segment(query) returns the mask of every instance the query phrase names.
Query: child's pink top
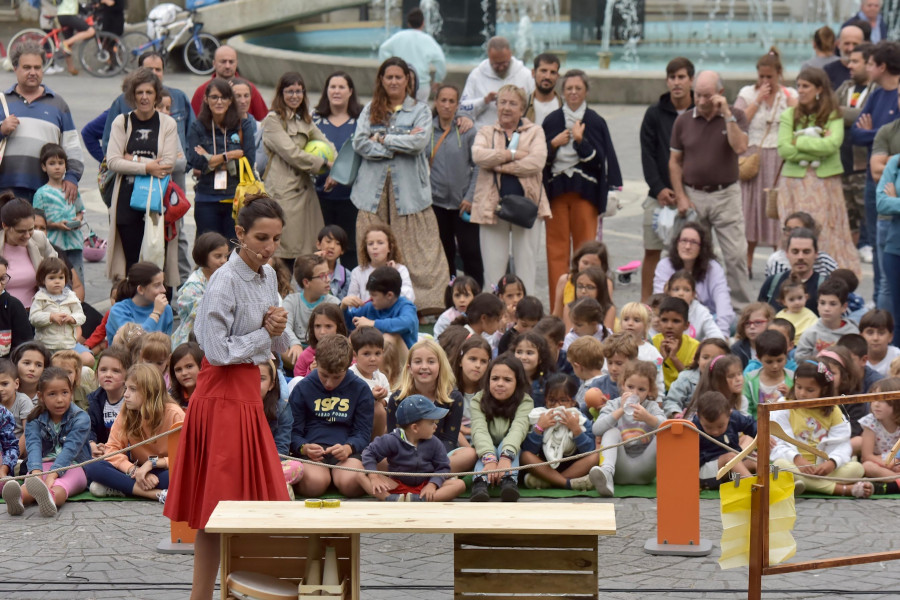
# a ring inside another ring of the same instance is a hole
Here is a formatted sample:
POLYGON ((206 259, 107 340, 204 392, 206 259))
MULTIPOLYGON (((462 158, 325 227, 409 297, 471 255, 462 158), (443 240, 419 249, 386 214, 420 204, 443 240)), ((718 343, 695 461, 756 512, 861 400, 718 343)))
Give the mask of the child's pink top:
POLYGON ((294 371, 293 372, 294 376, 304 377, 307 376, 310 371, 310 366, 315 359, 316 351, 312 346, 310 346, 303 350, 294 367, 294 371))

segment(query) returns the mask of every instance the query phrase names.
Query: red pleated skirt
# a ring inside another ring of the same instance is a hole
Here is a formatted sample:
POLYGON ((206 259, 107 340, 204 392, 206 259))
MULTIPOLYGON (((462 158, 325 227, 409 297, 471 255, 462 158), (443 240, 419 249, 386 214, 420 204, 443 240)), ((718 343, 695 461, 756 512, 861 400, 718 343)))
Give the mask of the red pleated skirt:
POLYGON ((195 390, 186 413, 174 469, 170 473, 170 484, 163 514, 174 521, 185 521, 194 529, 203 529, 218 502, 229 500, 263 501, 274 500, 287 502, 289 498, 281 465, 271 431, 263 410, 259 384, 259 368, 252 364, 213 366, 204 359, 195 390))

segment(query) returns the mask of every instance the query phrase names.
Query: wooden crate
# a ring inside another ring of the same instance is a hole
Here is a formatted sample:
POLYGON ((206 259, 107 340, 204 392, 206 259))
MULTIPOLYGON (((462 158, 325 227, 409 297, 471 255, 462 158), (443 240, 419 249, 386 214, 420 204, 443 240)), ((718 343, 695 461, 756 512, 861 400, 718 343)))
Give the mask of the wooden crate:
POLYGON ((299 593, 298 600, 319 600, 323 599, 338 600, 347 600, 348 580, 344 579, 340 585, 303 585, 302 580, 298 592, 299 593))
MULTIPOLYGON (((236 571, 251 571, 276 577, 299 585, 305 574, 309 539, 309 535, 295 534, 261 534, 240 533, 222 535, 221 553, 221 580, 226 581, 229 574, 236 571)), ((329 535, 323 534, 319 536, 323 550, 327 546, 335 547, 338 560, 338 571, 346 591, 345 597, 351 600, 359 600, 359 534, 341 534, 329 535)), ((223 586, 222 599, 227 598, 227 591, 223 586)))
POLYGON ((526 600, 541 598, 573 598, 598 599, 598 536, 572 535, 545 536, 474 534, 456 534, 454 538, 454 599, 459 600, 485 600, 503 598, 526 600))

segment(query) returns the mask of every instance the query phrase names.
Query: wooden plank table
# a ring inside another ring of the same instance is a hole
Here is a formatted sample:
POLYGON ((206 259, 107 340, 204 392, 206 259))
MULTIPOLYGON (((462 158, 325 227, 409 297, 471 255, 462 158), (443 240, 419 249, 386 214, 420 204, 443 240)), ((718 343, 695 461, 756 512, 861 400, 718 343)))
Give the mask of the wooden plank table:
POLYGON ((214 511, 205 531, 222 534, 222 599, 227 597, 226 581, 229 573, 240 570, 259 572, 297 583, 305 572, 309 535, 319 535, 322 544, 336 547, 341 580, 347 580, 351 600, 360 599, 360 533, 411 533, 450 534, 454 536, 454 587, 456 599, 472 600, 486 598, 485 594, 527 594, 514 596, 520 600, 538 597, 598 598, 597 535, 615 535, 616 528, 613 504, 607 503, 475 503, 461 502, 439 503, 396 503, 359 501, 342 503, 339 508, 306 508, 303 502, 220 502, 214 511))

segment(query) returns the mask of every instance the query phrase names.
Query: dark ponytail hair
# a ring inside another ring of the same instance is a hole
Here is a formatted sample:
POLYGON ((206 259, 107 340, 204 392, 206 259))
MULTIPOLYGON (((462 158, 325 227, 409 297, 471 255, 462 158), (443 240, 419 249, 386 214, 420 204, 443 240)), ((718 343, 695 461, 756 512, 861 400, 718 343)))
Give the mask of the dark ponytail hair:
POLYGON ((497 296, 487 293, 480 293, 473 298, 468 307, 466 314, 455 319, 451 324, 454 325, 465 325, 477 322, 484 316, 491 318, 500 318, 505 308, 502 300, 497 296))
POLYGON ((127 274, 127 277, 119 283, 116 291, 117 299, 122 300, 133 298, 138 292, 138 287, 149 285, 156 276, 163 271, 154 263, 143 261, 132 265, 127 274))
POLYGON ((249 231, 258 219, 264 218, 279 219, 284 226, 285 220, 285 216, 282 207, 272 198, 266 194, 253 194, 245 196, 244 204, 238 215, 237 224, 243 228, 245 232, 249 231))

